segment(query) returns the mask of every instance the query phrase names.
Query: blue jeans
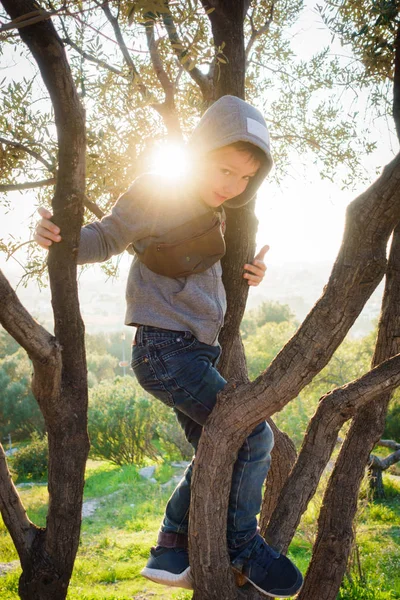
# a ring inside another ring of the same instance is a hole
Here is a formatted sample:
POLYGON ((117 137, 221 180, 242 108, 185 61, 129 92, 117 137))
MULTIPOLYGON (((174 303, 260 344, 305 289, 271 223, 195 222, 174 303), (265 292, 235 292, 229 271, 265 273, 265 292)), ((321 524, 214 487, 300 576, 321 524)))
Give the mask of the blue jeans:
MULTIPOLYGON (((215 405, 218 392, 225 386, 226 382, 216 369, 221 347, 203 344, 189 332, 170 331, 148 326, 139 326, 136 336, 136 344, 132 348, 132 368, 141 386, 152 395, 173 408, 189 442, 196 449, 202 432, 202 428, 215 405)), ((238 457, 234 465, 228 511, 227 530, 228 548, 233 550, 245 544, 254 537, 257 530, 257 515, 260 509, 262 498, 262 486, 268 471, 273 443, 273 434, 267 423, 263 422, 255 428, 239 450, 238 457)), ((168 502, 161 529, 162 532, 177 533, 187 535, 190 498, 190 489, 193 460, 168 502)))

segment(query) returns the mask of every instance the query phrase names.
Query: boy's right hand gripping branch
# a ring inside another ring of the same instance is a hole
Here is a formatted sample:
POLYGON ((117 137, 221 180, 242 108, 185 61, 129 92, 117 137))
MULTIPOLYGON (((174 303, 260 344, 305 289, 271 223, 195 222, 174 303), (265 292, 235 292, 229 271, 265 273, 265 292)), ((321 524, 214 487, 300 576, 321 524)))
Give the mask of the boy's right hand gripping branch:
POLYGON ((47 249, 51 246, 53 242, 60 242, 62 239, 60 235, 60 231, 59 227, 52 222, 51 219, 53 215, 50 211, 43 207, 38 208, 38 214, 42 217, 36 226, 35 231, 34 239, 38 245, 39 245, 43 248, 47 249))

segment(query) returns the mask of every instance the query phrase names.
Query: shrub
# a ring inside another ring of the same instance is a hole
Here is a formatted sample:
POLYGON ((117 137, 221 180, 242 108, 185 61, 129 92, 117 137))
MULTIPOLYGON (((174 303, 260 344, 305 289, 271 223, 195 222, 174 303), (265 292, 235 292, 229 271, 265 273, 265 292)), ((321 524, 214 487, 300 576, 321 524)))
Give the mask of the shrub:
POLYGON ((40 437, 37 433, 33 433, 31 443, 20 449, 13 455, 12 462, 12 470, 17 474, 18 480, 25 479, 40 480, 47 477, 48 465, 48 448, 47 437, 40 438, 40 437))
POLYGON ((159 402, 157 413, 157 420, 156 431, 159 438, 162 451, 167 455, 167 459, 175 460, 180 459, 189 460, 192 458, 194 451, 190 443, 187 441, 183 431, 177 420, 175 413, 172 409, 159 402))
POLYGON ((155 458, 157 453, 152 441, 155 431, 157 420, 157 410, 154 402, 131 377, 118 377, 111 381, 104 381, 92 389, 90 393, 88 425, 92 448, 92 454, 97 457, 109 460, 117 465, 128 464, 141 464, 145 457, 155 458))
POLYGON ((386 420, 386 424, 384 433, 383 437, 387 439, 392 439, 400 442, 400 394, 397 389, 390 404, 386 420))
POLYGON ((0 438, 4 439, 7 435, 11 433, 13 441, 23 440, 28 438, 35 431, 42 435, 44 434, 44 420, 37 403, 31 391, 31 376, 32 366, 24 350, 20 349, 17 352, 0 360, 0 412, 1 416, 0 429, 0 438))

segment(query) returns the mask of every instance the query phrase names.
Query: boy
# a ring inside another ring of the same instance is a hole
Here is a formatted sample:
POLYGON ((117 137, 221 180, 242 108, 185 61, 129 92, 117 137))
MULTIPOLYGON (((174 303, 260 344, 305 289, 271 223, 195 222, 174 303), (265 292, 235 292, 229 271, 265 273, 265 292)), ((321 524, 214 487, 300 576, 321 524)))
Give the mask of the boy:
MULTIPOLYGON (((147 174, 136 179, 130 189, 120 197, 108 216, 82 228, 78 260, 79 264, 103 261, 127 248, 136 253, 128 276, 126 324, 137 326, 137 331, 132 349, 132 368, 142 387, 174 410, 188 440, 196 451, 204 423, 214 407, 217 395, 226 383, 216 368, 220 352, 218 334, 223 324, 226 302, 219 259, 226 252, 223 237, 225 222, 222 205, 234 208, 248 204, 272 166, 268 131, 261 112, 237 97, 225 96, 213 104, 206 112, 195 129, 188 144, 192 168, 185 180, 177 182, 168 181, 155 174, 147 174)), ((254 429, 241 448, 234 466, 228 511, 227 530, 228 549, 233 567, 265 596, 289 597, 298 592, 302 584, 302 575, 289 559, 270 548, 258 533, 256 519, 262 500, 261 489, 269 467, 273 436, 268 424, 264 421, 254 429)), ((192 461, 167 505, 157 542, 142 573, 148 579, 171 586, 192 588, 187 547, 192 461)), ((42 219, 37 228, 36 241, 44 247, 61 240, 59 229, 50 221, 51 214, 41 208, 42 219)), ((249 285, 258 285, 265 274, 264 248, 260 256, 244 268, 249 285)))

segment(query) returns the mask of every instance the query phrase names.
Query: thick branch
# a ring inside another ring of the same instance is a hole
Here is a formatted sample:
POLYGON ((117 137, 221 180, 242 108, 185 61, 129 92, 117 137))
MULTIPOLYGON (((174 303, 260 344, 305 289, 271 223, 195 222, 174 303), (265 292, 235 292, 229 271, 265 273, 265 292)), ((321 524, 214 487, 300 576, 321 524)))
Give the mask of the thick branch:
POLYGON ((59 414, 59 395, 61 372, 61 348, 55 338, 33 319, 20 302, 17 296, 0 270, 0 323, 17 342, 25 349, 33 363, 34 369, 32 384, 33 391, 46 420, 52 415, 59 414))
POLYGON ((322 474, 334 449, 339 431, 345 422, 354 416, 357 410, 371 402, 379 393, 383 392, 387 393, 400 385, 400 353, 396 356, 386 361, 357 380, 338 388, 327 394, 321 399, 316 412, 309 425, 296 463, 287 482, 283 488, 275 511, 272 516, 270 525, 266 531, 266 537, 271 545, 285 552, 290 544, 301 518, 307 507, 310 500, 314 495, 322 474), (295 501, 296 511, 292 510, 295 501))
POLYGON ((293 442, 286 433, 280 431, 272 420, 268 418, 268 422, 272 429, 274 436, 275 443, 271 455, 271 465, 267 477, 265 485, 265 492, 262 505, 259 524, 262 535, 265 539, 266 528, 276 507, 281 494, 282 489, 288 479, 290 473, 296 461, 297 455, 296 448, 293 442))
POLYGON ((37 182, 29 182, 17 184, 0 184, 0 192, 20 191, 39 188, 52 185, 55 185, 57 179, 53 177, 49 179, 36 181, 37 182))
POLYGON ((400 449, 400 443, 398 443, 393 440, 386 440, 382 439, 375 445, 385 447, 395 450, 396 450, 400 449))
POLYGON ((19 17, 13 19, 8 23, 4 25, 0 28, 0 33, 13 29, 20 29, 37 24, 49 19, 54 15, 56 15, 58 11, 49 12, 41 8, 33 11, 27 12, 19 17))
POLYGON ((371 455, 370 458, 369 466, 383 471, 388 469, 391 466, 395 464, 400 461, 400 449, 395 452, 391 454, 383 459, 378 457, 375 455, 371 455))
POLYGON ((55 365, 59 358, 59 349, 54 337, 41 326, 26 310, 20 302, 17 296, 2 272, 0 270, 0 323, 7 331, 26 351, 31 359, 39 363, 55 365))
POLYGON ((6 138, 0 137, 0 143, 10 146, 23 151, 27 153, 43 164, 50 172, 54 172, 55 168, 53 164, 50 163, 45 159, 37 152, 33 150, 27 146, 21 143, 8 140, 6 138))
MULTIPOLYGON (((383 433, 387 408, 391 395, 390 391, 377 394, 371 402, 357 412, 337 460, 326 490, 318 522, 318 532, 314 550, 304 586, 299 596, 299 600, 306 600, 314 595, 322 600, 335 600, 345 571, 354 536, 352 524, 356 513, 359 488, 373 448, 383 433)), ((400 350, 400 304, 398 300, 400 295, 400 225, 394 231, 389 260, 384 295, 373 364, 377 364, 400 350)))
POLYGON ((9 531, 22 562, 25 562, 30 552, 37 530, 34 524, 30 521, 22 504, 9 472, 3 447, 0 442, 0 511, 5 525, 9 531))

